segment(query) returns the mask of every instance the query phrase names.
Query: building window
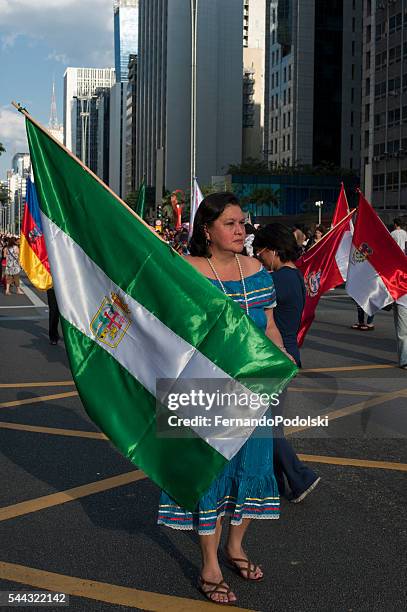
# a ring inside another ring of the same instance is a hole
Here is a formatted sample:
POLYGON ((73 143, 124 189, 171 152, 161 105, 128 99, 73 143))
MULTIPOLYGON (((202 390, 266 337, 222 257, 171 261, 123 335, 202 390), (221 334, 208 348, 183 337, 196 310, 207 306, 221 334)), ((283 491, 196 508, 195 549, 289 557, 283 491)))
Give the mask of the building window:
POLYGON ((291 88, 288 88, 288 104, 292 103, 291 102, 291 88))
POLYGON ((370 95, 370 78, 368 77, 365 82, 365 95, 368 96, 370 95))
POLYGON ((275 24, 276 22, 276 11, 277 10, 273 9, 272 14, 272 23, 275 24))
POLYGON ((354 91, 355 91, 353 87, 351 89, 351 102, 353 105, 354 101, 354 91))
POLYGON ((364 144, 365 148, 368 148, 369 146, 369 138, 370 134, 369 130, 365 130, 364 139, 364 144))
POLYGON ((372 7, 371 4, 371 0, 367 0, 366 7, 367 16, 370 16, 371 15, 371 11, 372 7))
POLYGON ((273 50, 272 55, 272 66, 276 65, 275 64, 275 53, 273 50))
POLYGON ((369 50, 366 54, 366 70, 369 70, 371 66, 371 54, 369 50))
POLYGON ((275 119, 275 130, 278 131, 278 116, 276 116, 275 119))
POLYGON ((287 102, 287 97, 286 93, 287 94, 286 90, 284 90, 283 95, 283 102, 285 106, 287 102))
POLYGON ((284 83, 288 82, 287 81, 287 69, 288 68, 284 67, 283 74, 284 83))
POLYGON ((365 121, 368 122, 370 121, 370 104, 365 104, 365 121))
POLYGON ((350 126, 353 127, 354 127, 354 113, 355 112, 351 111, 350 118, 350 126))
POLYGON ((285 151, 286 149, 285 150, 286 144, 286 138, 284 134, 283 139, 283 146, 282 150, 285 151))
POLYGON ((271 98, 271 110, 274 110, 274 95, 272 95, 271 98))
POLYGON ((356 45, 355 41, 352 41, 352 57, 356 56, 355 55, 355 49, 356 45))
POLYGON ((350 169, 353 169, 353 158, 350 158, 350 169))
POLYGON ((292 68, 291 63, 288 68, 288 80, 291 81, 292 77, 292 68))
POLYGON ((289 152, 291 148, 290 135, 289 133, 287 136, 287 149, 289 152))
MULTIPOLYGON (((292 126, 291 125, 291 113, 292 112, 288 111, 288 127, 292 126)), ((405 107, 406 109, 407 111, 407 107, 405 107)))
POLYGON ((366 42, 369 43, 371 42, 371 25, 368 25, 366 28, 366 42))
POLYGON ((276 72, 275 77, 275 82, 277 88, 279 85, 279 74, 280 73, 276 72))
POLYGON ((356 21, 354 17, 352 19, 352 32, 355 33, 355 31, 356 27, 355 29, 356 21))
POLYGON ((350 136, 350 150, 353 151, 353 148, 354 138, 352 133, 350 136))
POLYGON ((274 79, 274 74, 273 72, 271 79, 271 86, 273 90, 275 85, 274 82, 275 82, 274 79))
POLYGON ((280 62, 279 61, 279 51, 277 48, 276 55, 276 63, 280 62))
POLYGON ((275 44, 275 32, 273 29, 272 34, 272 44, 275 44))
POLYGON ((355 76, 355 64, 352 64, 351 71, 351 79, 354 80, 355 76))
POLYGON ((284 112, 283 117, 283 127, 285 130, 286 126, 286 115, 284 112))

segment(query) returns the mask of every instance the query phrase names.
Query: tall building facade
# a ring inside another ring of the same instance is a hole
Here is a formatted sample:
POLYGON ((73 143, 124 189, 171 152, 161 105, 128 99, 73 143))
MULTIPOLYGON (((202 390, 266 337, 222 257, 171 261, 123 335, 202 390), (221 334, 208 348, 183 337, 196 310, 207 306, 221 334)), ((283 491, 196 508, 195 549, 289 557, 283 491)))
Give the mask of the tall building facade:
POLYGON ((134 192, 139 188, 136 184, 136 169, 135 165, 136 145, 136 120, 137 106, 136 102, 137 90, 137 55, 130 55, 129 59, 128 70, 127 100, 126 113, 126 190, 126 194, 134 192))
MULTIPOLYGON (((191 162, 191 12, 190 3, 183 0, 139 0, 140 33, 137 75, 136 163, 136 184, 145 176, 147 185, 156 185, 156 166, 163 169, 164 184, 169 189, 189 187, 191 162)), ((200 184, 210 183, 212 175, 225 174, 230 163, 240 163, 242 146, 242 84, 243 62, 242 54, 243 0, 214 0, 198 3, 197 20, 197 65, 196 88, 197 93, 196 132, 196 173, 200 184)))
POLYGON ((244 67, 243 82, 243 138, 242 159, 263 159, 264 123, 265 69, 266 25, 266 0, 244 0, 243 33, 243 63, 244 67))
POLYGON ((362 138, 361 183, 367 196, 384 220, 390 222, 395 215, 407 213, 407 69, 405 69, 407 58, 407 0, 364 0, 363 60, 362 115, 362 138))
POLYGON ((264 145, 265 159, 276 165, 286 165, 303 164, 316 165, 326 162, 358 171, 360 162, 361 49, 362 17, 362 2, 354 0, 306 0, 271 0, 267 3, 266 20, 266 33, 265 134, 264 145))
POLYGON ((131 54, 137 54, 138 50, 138 36, 139 0, 114 0, 114 41, 116 78, 117 82, 124 82, 128 80, 128 68, 129 58, 131 54))
POLYGON ((74 68, 68 67, 64 75, 64 144, 87 165, 96 173, 98 156, 97 145, 97 137, 98 123, 96 99, 102 91, 112 88, 115 82, 115 70, 111 68, 74 68))

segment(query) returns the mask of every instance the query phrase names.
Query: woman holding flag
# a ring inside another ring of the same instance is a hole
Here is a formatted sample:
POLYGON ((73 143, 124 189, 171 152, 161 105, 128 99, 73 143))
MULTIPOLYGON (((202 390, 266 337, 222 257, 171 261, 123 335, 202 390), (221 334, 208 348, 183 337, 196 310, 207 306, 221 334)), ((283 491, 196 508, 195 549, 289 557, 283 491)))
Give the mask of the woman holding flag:
MULTIPOLYGON (((177 529, 195 529, 199 532, 203 565, 199 581, 199 588, 208 599, 220 604, 236 603, 236 596, 224 581, 218 558, 218 549, 222 527, 222 517, 229 514, 231 521, 224 556, 228 564, 245 580, 258 581, 264 577, 260 566, 250 561, 242 546, 243 537, 252 519, 277 519, 279 514, 279 496, 273 470, 273 441, 271 437, 258 437, 252 435, 230 462, 200 500, 196 511, 192 513, 177 505, 164 491, 160 500, 158 523, 177 529)), ((285 352, 282 339, 273 319, 273 309, 276 304, 273 280, 256 259, 239 255, 243 249, 245 234, 245 216, 236 197, 228 192, 208 195, 200 205, 196 214, 188 261, 212 283, 239 304, 253 320, 280 349, 285 352)))

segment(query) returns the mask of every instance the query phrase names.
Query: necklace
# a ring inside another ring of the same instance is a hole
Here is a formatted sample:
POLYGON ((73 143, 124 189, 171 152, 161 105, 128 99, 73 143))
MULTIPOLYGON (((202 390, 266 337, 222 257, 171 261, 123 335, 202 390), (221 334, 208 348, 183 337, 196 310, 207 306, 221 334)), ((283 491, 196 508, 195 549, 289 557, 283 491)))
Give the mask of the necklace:
MULTIPOLYGON (((242 285, 244 297, 246 314, 249 315, 249 310, 248 301, 244 278, 242 269, 240 261, 237 254, 235 254, 235 258, 238 266, 242 285)), ((228 295, 224 286, 217 272, 209 258, 206 258, 211 269, 216 279, 219 283, 225 295, 228 295)))

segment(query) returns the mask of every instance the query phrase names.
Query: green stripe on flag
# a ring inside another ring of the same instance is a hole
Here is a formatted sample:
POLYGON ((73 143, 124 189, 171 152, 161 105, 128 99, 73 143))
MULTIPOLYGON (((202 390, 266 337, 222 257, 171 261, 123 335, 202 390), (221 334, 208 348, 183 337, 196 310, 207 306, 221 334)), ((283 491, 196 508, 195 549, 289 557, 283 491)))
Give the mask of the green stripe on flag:
POLYGON ((157 437, 156 428, 156 399, 138 381, 107 352, 96 343, 62 318, 62 324, 67 351, 73 375, 82 401, 90 417, 124 455, 144 471, 162 488, 176 500, 191 511, 195 509, 197 500, 204 493, 218 473, 227 463, 226 459, 190 429, 177 427, 178 438, 157 437))

